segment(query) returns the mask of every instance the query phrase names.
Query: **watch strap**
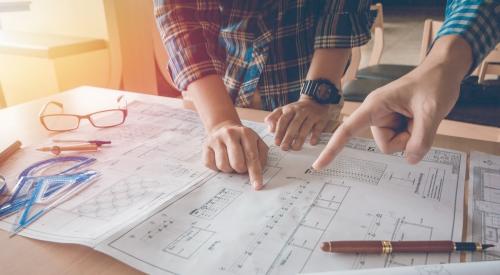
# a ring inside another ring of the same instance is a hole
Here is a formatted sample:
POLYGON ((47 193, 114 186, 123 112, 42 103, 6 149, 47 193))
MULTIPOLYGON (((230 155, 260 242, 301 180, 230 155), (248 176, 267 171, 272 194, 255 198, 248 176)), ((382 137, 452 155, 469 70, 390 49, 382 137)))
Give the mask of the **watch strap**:
POLYGON ((341 100, 341 96, 337 87, 331 82, 327 79, 319 79, 315 80, 307 80, 303 81, 301 91, 300 93, 312 97, 316 101, 321 104, 338 104, 341 100), (321 85, 328 85, 332 91, 328 100, 326 101, 323 99, 318 98, 317 92, 321 85))

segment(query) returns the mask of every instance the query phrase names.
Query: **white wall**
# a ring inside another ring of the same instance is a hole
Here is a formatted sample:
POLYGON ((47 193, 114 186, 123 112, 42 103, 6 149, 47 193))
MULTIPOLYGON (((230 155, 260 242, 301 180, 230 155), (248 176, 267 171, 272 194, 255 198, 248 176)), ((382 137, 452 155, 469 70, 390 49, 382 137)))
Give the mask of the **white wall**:
POLYGON ((31 11, 23 12, 6 13, 1 16, 3 30, 10 30, 40 33, 47 33, 73 36, 90 37, 107 39, 108 35, 107 33, 106 22, 102 0, 32 0, 31 11))
MULTIPOLYGON (((108 49, 55 59, 21 56, 7 52, 0 52, 0 83, 3 90, 0 95, 4 99, 7 106, 24 102, 82 85, 89 85, 103 87, 108 86, 110 66, 108 49)), ((2 13, 1 18, 2 30, 7 31, 62 35, 66 36, 95 38, 108 40, 107 24, 104 9, 103 0, 32 0, 30 11, 2 13)))

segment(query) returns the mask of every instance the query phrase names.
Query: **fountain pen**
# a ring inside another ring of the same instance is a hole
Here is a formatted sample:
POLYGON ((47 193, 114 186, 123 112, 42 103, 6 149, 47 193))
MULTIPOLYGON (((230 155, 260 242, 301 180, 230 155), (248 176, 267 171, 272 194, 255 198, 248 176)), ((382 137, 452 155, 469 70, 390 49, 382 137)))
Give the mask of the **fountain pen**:
POLYGON ((366 241, 338 241, 322 242, 321 249, 326 252, 345 253, 359 253, 382 254, 387 254, 400 252, 407 253, 444 253, 465 251, 467 252, 482 251, 489 248, 494 247, 494 245, 488 244, 483 244, 471 242, 456 242, 444 240, 432 241, 396 241, 374 240, 370 240, 366 241))

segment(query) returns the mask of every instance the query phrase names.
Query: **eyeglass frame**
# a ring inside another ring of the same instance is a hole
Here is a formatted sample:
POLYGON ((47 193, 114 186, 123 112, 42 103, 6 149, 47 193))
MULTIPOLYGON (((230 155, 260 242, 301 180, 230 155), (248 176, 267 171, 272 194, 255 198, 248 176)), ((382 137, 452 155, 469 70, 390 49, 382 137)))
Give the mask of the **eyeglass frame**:
POLYGON ((109 128, 118 126, 123 124, 127 117, 128 113, 128 109, 127 102, 121 94, 116 100, 119 105, 122 100, 125 104, 124 108, 107 109, 91 113, 85 115, 71 114, 59 113, 61 114, 44 114, 46 111, 49 105, 53 104, 59 107, 64 113, 64 106, 62 103, 55 101, 51 101, 45 104, 41 110, 39 114, 39 120, 46 130, 53 132, 65 132, 75 130, 79 128, 81 119, 87 119, 93 127, 98 128, 109 128), (52 116, 69 116, 78 118, 78 122, 75 128, 63 130, 54 130, 48 128, 44 121, 44 117, 49 117, 52 116), (108 112, 110 111, 121 111, 123 114, 123 119, 121 123, 109 126, 99 126, 95 125, 90 116, 100 113, 108 112))

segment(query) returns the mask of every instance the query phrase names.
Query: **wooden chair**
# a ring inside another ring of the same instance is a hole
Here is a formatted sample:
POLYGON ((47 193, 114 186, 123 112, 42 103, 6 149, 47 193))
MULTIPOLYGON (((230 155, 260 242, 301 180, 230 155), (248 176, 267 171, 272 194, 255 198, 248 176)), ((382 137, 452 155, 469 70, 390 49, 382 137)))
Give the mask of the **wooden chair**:
MULTIPOLYGON (((349 71, 349 75, 345 79, 345 83, 351 80, 358 79, 371 79, 380 80, 376 81, 382 84, 388 82, 388 80, 393 80, 398 78, 412 70, 415 66, 392 64, 379 64, 383 53, 384 45, 383 9, 381 4, 379 3, 372 6, 371 10, 377 13, 372 29, 373 48, 372 49, 367 67, 359 69, 359 65, 361 58, 361 50, 358 48, 354 48, 352 52, 352 59, 354 62, 352 67, 349 71)), ((368 80, 363 82, 369 82, 368 80)))
MULTIPOLYGON (((393 64, 379 64, 383 51, 383 22, 377 22, 378 15, 382 13, 381 5, 377 4, 377 18, 374 23, 374 46, 371 54, 369 63, 367 67, 360 69, 354 68, 349 72, 356 71, 355 76, 343 86, 344 97, 346 101, 362 102, 367 95, 372 91, 393 81, 413 70, 417 66, 393 64)), ((426 55, 430 46, 442 23, 443 22, 428 19, 424 21, 423 37, 420 52, 419 62, 422 62, 426 55)), ((359 66, 361 50, 357 49, 353 49, 353 59, 356 63, 353 66, 359 66)), ((353 76, 349 75, 350 79, 353 76)))
POLYGON ((0 109, 3 108, 7 107, 6 106, 6 104, 4 96, 1 85, 0 86, 0 109))
POLYGON ((424 22, 424 26, 422 40, 421 47, 419 55, 419 64, 423 62, 429 51, 433 41, 437 34, 443 23, 444 22, 430 19, 426 19, 424 22))
MULTIPOLYGON (((495 86, 480 86, 473 76, 465 79, 462 83, 460 97, 457 103, 445 119, 478 124, 500 127, 500 121, 497 116, 500 111, 500 93, 491 92, 495 89, 495 86)), ((358 73, 357 78, 349 82, 344 88, 344 96, 347 101, 362 102, 370 92, 392 81, 391 79, 361 78, 358 73)), ((442 22, 428 19, 424 23, 424 28, 419 58, 419 64, 423 61, 427 54, 437 33, 442 25, 442 22)), ((499 59, 499 54, 498 49, 489 54, 480 67, 480 77, 482 76, 484 81, 484 75, 488 73, 497 73, 494 69, 499 59)), ((349 114, 349 112, 344 113, 349 114)))
POLYGON ((478 81, 479 84, 484 84, 485 82, 485 77, 490 74, 500 76, 500 44, 498 44, 495 49, 491 52, 490 53, 481 64, 479 68, 478 81))
POLYGON ((159 36, 153 12, 153 1, 121 0, 103 0, 106 17, 109 36, 110 61, 111 71, 109 85, 110 88, 120 89, 158 95, 165 95, 174 96, 179 94, 174 87, 167 69, 168 57, 159 36))
MULTIPOLYGON (((382 4, 378 3, 371 6, 370 9, 372 12, 376 12, 376 17, 372 26, 371 30, 374 43, 369 60, 368 65, 371 66, 379 64, 382 54, 384 45, 383 12, 383 8, 382 4)), ((356 47, 351 50, 351 58, 349 66, 342 80, 343 83, 346 83, 356 78, 359 69, 361 58, 361 47, 356 47)))

